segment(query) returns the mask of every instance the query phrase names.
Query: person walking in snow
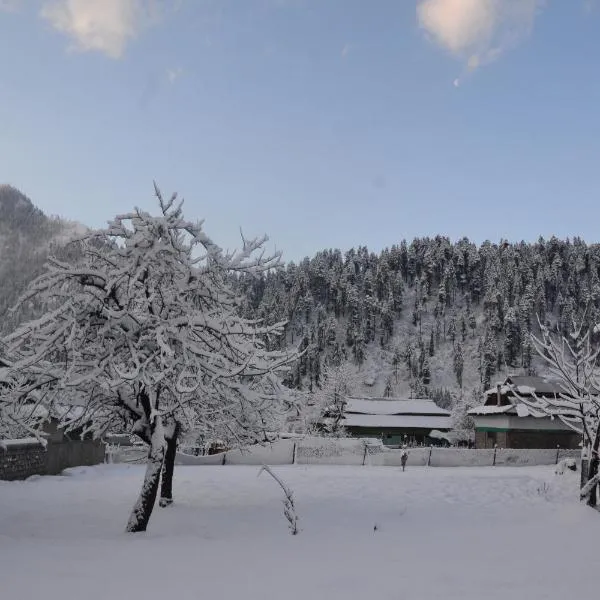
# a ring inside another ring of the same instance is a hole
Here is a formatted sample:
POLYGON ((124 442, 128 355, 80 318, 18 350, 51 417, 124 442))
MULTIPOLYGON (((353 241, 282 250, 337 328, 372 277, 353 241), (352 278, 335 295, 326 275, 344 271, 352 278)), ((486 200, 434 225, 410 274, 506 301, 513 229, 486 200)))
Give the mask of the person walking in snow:
POLYGON ((401 454, 401 460, 402 470, 404 473, 406 465, 408 457, 408 453, 405 447, 404 447, 401 454))

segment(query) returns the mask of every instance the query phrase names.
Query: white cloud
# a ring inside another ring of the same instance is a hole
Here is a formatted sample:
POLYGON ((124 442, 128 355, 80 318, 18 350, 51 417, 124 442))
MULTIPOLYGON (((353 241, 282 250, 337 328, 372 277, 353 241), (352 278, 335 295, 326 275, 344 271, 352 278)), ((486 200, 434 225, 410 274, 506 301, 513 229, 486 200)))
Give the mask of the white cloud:
POLYGON ((181 77, 183 73, 183 69, 181 67, 177 67, 177 68, 168 69, 167 72, 167 77, 169 81, 172 85, 175 81, 181 77))
POLYGON ((435 42, 457 57, 464 61, 467 71, 472 71, 494 60, 507 50, 513 47, 531 33, 536 16, 545 3, 545 0, 417 0, 417 17, 419 24, 435 42))
POLYGON ((149 25, 156 19, 158 12, 156 0, 49 0, 44 3, 40 13, 55 29, 71 38, 73 43, 71 48, 80 51, 99 51, 113 58, 119 58, 123 55, 127 43, 136 37, 141 30, 149 25))
POLYGON ((351 49, 351 47, 349 43, 345 44, 341 51, 341 57, 344 58, 348 55, 351 49))

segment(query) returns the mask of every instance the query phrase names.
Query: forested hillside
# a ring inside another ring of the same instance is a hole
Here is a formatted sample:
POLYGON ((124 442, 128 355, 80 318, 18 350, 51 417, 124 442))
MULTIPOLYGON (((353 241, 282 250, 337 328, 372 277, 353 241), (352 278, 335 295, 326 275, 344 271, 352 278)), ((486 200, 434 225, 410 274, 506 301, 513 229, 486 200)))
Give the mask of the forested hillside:
POLYGON ((57 218, 48 217, 32 203, 30 199, 12 186, 1 184, 0 189, 0 313, 2 317, 0 330, 6 331, 14 325, 16 315, 12 315, 9 311, 29 282, 42 271, 45 262, 50 252, 58 252, 66 241, 85 229, 80 225, 57 218))
POLYGON ((289 381, 293 385, 309 391, 319 385, 324 364, 352 361, 361 378, 360 394, 388 396, 403 395, 430 396, 442 404, 449 404, 452 397, 479 397, 481 391, 506 373, 544 373, 544 368, 531 345, 530 334, 539 331, 538 320, 567 334, 574 318, 584 318, 590 323, 600 322, 600 244, 588 245, 581 240, 540 239, 537 243, 483 243, 479 247, 465 238, 455 243, 442 236, 402 242, 376 255, 363 246, 349 251, 326 250, 257 281, 242 281, 246 313, 269 321, 288 320, 286 344, 298 343, 307 351, 289 381))
MULTIPOLYGON (((480 247, 466 239, 453 243, 447 238, 441 236, 402 242, 376 255, 363 246, 349 251, 327 250, 257 279, 244 278, 237 281, 244 316, 263 319, 269 323, 288 321, 285 340, 268 340, 272 347, 299 345, 305 352, 289 377, 289 385, 312 392, 322 387, 324 367, 349 362, 358 376, 355 393, 373 396, 429 396, 447 407, 456 398, 479 400, 482 389, 508 373, 544 373, 544 368, 531 345, 530 334, 539 331, 538 320, 567 334, 573 319, 583 318, 590 324, 600 323, 600 244, 587 245, 583 240, 540 239, 537 243, 483 243, 480 247)), ((16 316, 7 312, 29 281, 40 272, 50 251, 60 253, 63 242, 82 230, 82 226, 44 215, 26 196, 8 185, 0 186, 0 312, 4 331, 13 326, 16 316)))

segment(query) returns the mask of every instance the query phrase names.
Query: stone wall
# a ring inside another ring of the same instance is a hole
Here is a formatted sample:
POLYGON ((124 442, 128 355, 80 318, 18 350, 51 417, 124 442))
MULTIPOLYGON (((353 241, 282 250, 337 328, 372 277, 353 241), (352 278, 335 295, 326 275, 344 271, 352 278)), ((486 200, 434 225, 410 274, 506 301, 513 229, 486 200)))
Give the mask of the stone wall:
POLYGON ((30 439, 7 441, 0 443, 0 479, 5 480, 11 480, 24 479, 32 475, 45 473, 46 463, 46 452, 42 445, 34 438, 30 439))
POLYGON ((34 437, 21 440, 0 441, 0 480, 9 480, 24 479, 33 475, 55 475, 61 473, 64 469, 79 466, 98 464, 104 462, 105 450, 104 444, 97 440, 69 440, 65 437, 60 441, 49 441, 45 449, 34 437))

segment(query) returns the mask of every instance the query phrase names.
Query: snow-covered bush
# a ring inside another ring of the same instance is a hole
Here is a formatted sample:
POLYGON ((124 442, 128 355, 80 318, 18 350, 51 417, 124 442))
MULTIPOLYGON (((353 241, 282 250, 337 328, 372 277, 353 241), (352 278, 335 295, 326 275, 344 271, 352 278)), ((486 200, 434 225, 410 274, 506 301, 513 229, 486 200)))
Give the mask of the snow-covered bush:
POLYGON ((574 458, 565 458, 556 465, 555 472, 558 475, 562 475, 568 470, 573 471, 577 471, 577 464, 574 458))
POLYGON ((311 412, 312 432, 320 432, 333 437, 344 437, 346 434, 344 426, 344 414, 347 400, 355 391, 358 385, 358 376, 354 368, 347 361, 337 365, 326 365, 323 370, 321 386, 312 393, 311 403, 313 407, 311 412))
POLYGON ((288 526, 292 535, 297 535, 299 532, 298 521, 299 519, 296 510, 295 502, 293 493, 289 487, 283 482, 281 478, 274 473, 269 466, 263 465, 259 472, 259 476, 264 471, 268 473, 278 484, 284 493, 284 497, 283 501, 284 507, 284 516, 288 522, 288 526))

